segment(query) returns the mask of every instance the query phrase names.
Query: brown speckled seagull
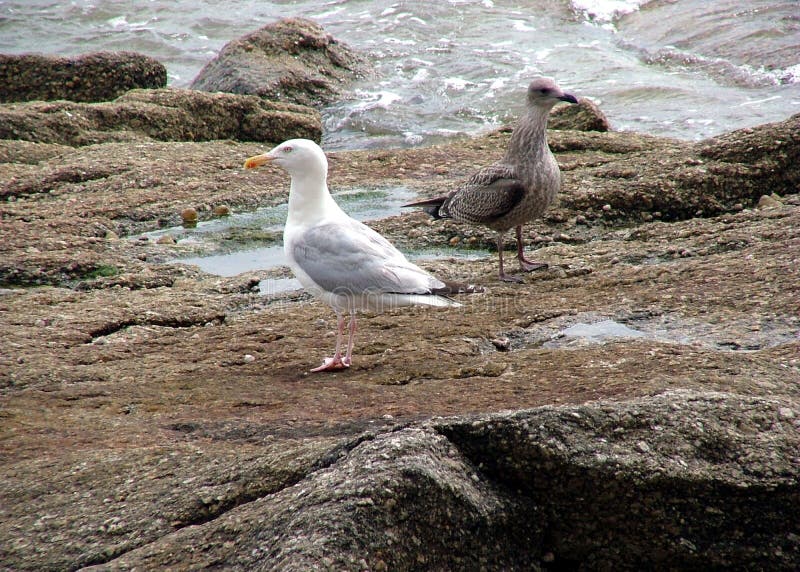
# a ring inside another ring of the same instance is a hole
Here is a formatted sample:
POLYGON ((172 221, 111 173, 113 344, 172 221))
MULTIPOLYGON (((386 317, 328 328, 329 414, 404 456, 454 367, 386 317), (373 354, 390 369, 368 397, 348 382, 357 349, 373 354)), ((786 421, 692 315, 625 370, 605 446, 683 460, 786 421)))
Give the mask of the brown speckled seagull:
POLYGON ((553 106, 559 102, 577 103, 576 97, 563 91, 551 78, 537 78, 532 81, 527 90, 526 109, 513 132, 505 156, 499 161, 478 171, 459 187, 445 196, 412 203, 404 206, 421 206, 435 218, 449 218, 457 221, 484 225, 498 232, 499 276, 502 281, 521 282, 521 277, 506 274, 503 265, 504 234, 513 227, 516 231, 517 255, 522 272, 547 267, 546 263, 533 262, 525 258, 523 250, 522 225, 544 213, 554 200, 561 186, 561 174, 557 163, 547 143, 546 132, 548 116, 553 106))

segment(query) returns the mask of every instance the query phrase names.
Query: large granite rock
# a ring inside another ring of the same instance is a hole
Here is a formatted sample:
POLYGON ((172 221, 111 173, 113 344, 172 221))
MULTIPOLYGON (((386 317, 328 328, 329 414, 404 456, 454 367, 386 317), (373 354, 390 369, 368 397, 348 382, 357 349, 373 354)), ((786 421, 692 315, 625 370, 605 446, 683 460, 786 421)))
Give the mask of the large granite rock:
POLYGON ((191 84, 192 89, 257 95, 264 98, 313 106, 331 102, 340 94, 344 84, 366 73, 367 67, 364 59, 351 49, 331 36, 318 24, 302 18, 289 18, 271 24, 227 44, 215 58, 205 66, 191 84))
POLYGON ((67 100, 79 102, 92 102, 112 100, 133 88, 164 88, 167 82, 166 68, 154 59, 138 53, 121 51, 89 53, 72 58, 31 54, 21 55, 0 55, 0 102, 14 102, 38 100, 67 100))
POLYGON ((606 132, 611 130, 609 121, 597 104, 586 98, 580 97, 577 105, 569 105, 563 104, 556 107, 551 113, 548 123, 549 129, 606 132))
POLYGON ((77 146, 116 141, 133 141, 151 139, 163 141, 205 141, 217 139, 230 139, 278 143, 288 138, 299 137, 320 141, 321 125, 319 114, 311 108, 292 104, 266 101, 258 97, 219 93, 212 94, 193 90, 173 89, 152 89, 148 90, 131 90, 112 102, 94 103, 77 103, 65 101, 20 103, 0 106, 0 139, 9 139, 77 146))
POLYGON ((673 392, 623 403, 603 402, 567 407, 546 407, 509 413, 448 418, 344 438, 252 446, 273 433, 271 426, 251 427, 245 434, 211 422, 175 427, 189 434, 190 442, 171 451, 160 447, 102 456, 89 454, 47 467, 38 459, 16 464, 16 471, 38 469, 42 475, 31 488, 3 481, 4 518, 1 531, 10 542, 0 548, 4 563, 19 571, 95 565, 92 570, 224 569, 229 570, 419 570, 658 569, 750 569, 795 570, 800 564, 800 537, 795 516, 800 508, 800 408, 782 401, 719 393, 673 392))
POLYGON ((239 507, 213 521, 170 534, 93 570, 207 569, 213 566, 233 570, 307 570, 319 568, 343 570, 534 570, 553 567, 576 570, 759 568, 790 571, 800 565, 800 541, 795 516, 800 509, 799 413, 778 401, 723 394, 675 393, 624 403, 606 403, 443 420, 365 437, 328 466, 307 473, 303 479, 239 507))

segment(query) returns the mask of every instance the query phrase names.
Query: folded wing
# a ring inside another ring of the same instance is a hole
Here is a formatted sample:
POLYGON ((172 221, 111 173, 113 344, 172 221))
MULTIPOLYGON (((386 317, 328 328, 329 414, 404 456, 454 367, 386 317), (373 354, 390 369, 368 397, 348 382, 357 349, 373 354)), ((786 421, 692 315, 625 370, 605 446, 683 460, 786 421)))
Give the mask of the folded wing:
POLYGON ((352 220, 325 223, 310 228, 292 242, 292 255, 297 265, 318 285, 326 291, 346 294, 383 293, 430 294, 445 287, 444 283, 410 262, 392 245, 375 231, 359 222, 352 220))

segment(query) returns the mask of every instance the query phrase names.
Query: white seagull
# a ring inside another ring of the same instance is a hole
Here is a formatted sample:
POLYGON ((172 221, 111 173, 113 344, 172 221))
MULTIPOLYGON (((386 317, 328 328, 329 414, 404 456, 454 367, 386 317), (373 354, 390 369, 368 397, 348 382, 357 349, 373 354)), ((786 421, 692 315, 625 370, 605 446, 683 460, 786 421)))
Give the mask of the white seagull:
POLYGON ((337 337, 335 353, 312 372, 346 369, 350 366, 356 328, 355 312, 359 310, 376 312, 411 305, 458 307, 459 303, 449 298, 445 294, 481 292, 482 288, 471 285, 445 283, 408 261, 400 251, 374 230, 348 216, 333 199, 327 187, 328 162, 322 149, 311 140, 293 139, 284 142, 266 153, 248 158, 244 165, 246 169, 252 169, 271 162, 286 170, 291 177, 287 218, 284 231, 284 250, 290 267, 305 289, 331 306, 337 317, 337 337), (345 327, 344 312, 350 313, 349 332, 346 353, 341 355, 345 327))

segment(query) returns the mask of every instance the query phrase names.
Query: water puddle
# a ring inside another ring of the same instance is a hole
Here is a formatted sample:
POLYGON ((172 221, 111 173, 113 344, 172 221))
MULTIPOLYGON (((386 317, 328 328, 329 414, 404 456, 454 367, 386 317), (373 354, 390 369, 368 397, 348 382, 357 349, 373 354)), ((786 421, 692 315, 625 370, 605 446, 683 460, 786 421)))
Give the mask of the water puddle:
MULTIPOLYGON (((177 226, 144 233, 138 237, 156 241, 170 236, 180 248, 191 251, 194 255, 175 258, 168 262, 193 265, 208 273, 228 277, 251 271, 268 271, 287 266, 282 243, 282 233, 288 209, 286 202, 275 206, 261 208, 251 212, 240 213, 201 222, 192 228, 177 226)), ((415 199, 416 194, 403 186, 378 189, 350 189, 332 194, 338 203, 351 217, 364 222, 377 220, 401 213, 400 206, 415 199)), ((441 248, 403 252, 412 260, 438 259, 446 257, 477 258, 487 255, 482 251, 441 248)), ((272 296, 302 288, 295 278, 271 277, 261 281, 259 288, 262 294, 272 296)))
POLYGON ((592 323, 579 322, 562 330, 556 334, 555 339, 544 344, 545 347, 551 347, 559 344, 558 340, 566 340, 568 343, 577 340, 592 344, 601 344, 613 340, 642 338, 648 336, 644 332, 633 329, 625 325, 610 319, 607 319, 592 323))
POLYGON ((565 315, 506 334, 509 349, 545 348, 552 349, 575 349, 596 345, 644 340, 683 345, 693 345, 703 348, 721 351, 755 351, 790 342, 800 336, 800 318, 780 317, 755 323, 741 321, 733 323, 717 324, 669 313, 634 312, 609 316, 591 312, 585 312, 572 315, 565 315))

